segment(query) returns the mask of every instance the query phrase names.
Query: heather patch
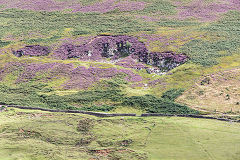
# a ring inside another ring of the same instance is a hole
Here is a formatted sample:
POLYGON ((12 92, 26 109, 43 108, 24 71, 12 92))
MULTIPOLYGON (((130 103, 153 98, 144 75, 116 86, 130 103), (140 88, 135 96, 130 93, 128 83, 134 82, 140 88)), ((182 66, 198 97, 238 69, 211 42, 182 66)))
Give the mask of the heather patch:
MULTIPOLYGON (((78 2, 84 6, 87 6, 93 4, 97 2, 101 2, 104 0, 77 0, 74 2, 78 2)), ((65 1, 70 3, 75 1, 72 0, 54 0, 54 1, 58 2, 62 2, 65 1)))
POLYGON ((38 79, 37 76, 37 75, 41 75, 45 74, 48 70, 53 68, 54 64, 49 64, 45 63, 47 64, 22 64, 22 67, 24 67, 23 71, 20 74, 16 82, 17 83, 28 82, 33 80, 35 80, 33 79, 42 81, 44 80, 42 76, 41 79, 38 79), (36 77, 37 79, 35 79, 36 77))
POLYGON ((64 88, 68 89, 72 89, 76 88, 81 89, 86 89, 97 82, 102 79, 106 79, 113 78, 119 75, 124 75, 126 81, 133 82, 138 82, 143 80, 142 77, 136 74, 129 70, 121 69, 119 70, 115 68, 103 68, 89 67, 88 69, 82 66, 75 68, 71 73, 70 79, 65 85, 64 83, 64 88))
POLYGON ((16 62, 12 63, 8 63, 1 67, 0 75, 0 79, 3 80, 7 75, 8 74, 12 73, 13 74, 16 76, 19 76, 19 72, 23 70, 24 66, 23 68, 22 63, 16 62))
POLYGON ((59 58, 65 60, 63 59, 74 58, 81 58, 83 60, 87 60, 91 58, 92 57, 92 60, 96 60, 101 58, 101 56, 100 55, 96 55, 92 56, 90 52, 89 54, 88 52, 88 48, 84 45, 77 46, 72 44, 64 44, 58 48, 55 52, 56 54, 53 56, 59 58))
POLYGON ((37 45, 31 45, 27 46, 23 48, 16 51, 13 51, 13 54, 18 57, 20 57, 24 55, 29 56, 44 56, 49 54, 50 53, 50 49, 48 47, 37 45))
POLYGON ((100 36, 96 37, 92 40, 87 43, 81 45, 65 44, 61 46, 56 51, 55 57, 59 57, 60 59, 75 58, 79 58, 83 60, 95 60, 102 59, 103 57, 107 58, 118 59, 117 58, 129 56, 131 54, 136 55, 139 53, 143 52, 147 52, 147 48, 145 47, 144 43, 140 42, 136 37, 127 36, 123 35, 120 35, 116 36, 100 36))
POLYGON ((82 6, 81 4, 76 2, 77 1, 70 3, 71 2, 67 2, 61 1, 62 2, 57 2, 53 0, 43 0, 45 1, 39 0, 12 0, 10 1, 6 0, 2 0, 0 3, 0 5, 4 5, 3 9, 10 8, 15 8, 27 10, 45 11, 55 11, 62 10, 74 7, 77 8, 81 8, 82 6))
POLYGON ((138 82, 143 80, 143 78, 129 70, 113 68, 102 68, 92 67, 86 68, 81 66, 74 68, 73 64, 51 63, 26 63, 10 62, 1 69, 0 77, 3 78, 8 74, 13 73, 17 78, 15 82, 17 84, 25 82, 37 81, 38 82, 44 82, 46 83, 63 77, 71 79, 61 86, 67 89, 86 89, 99 81, 103 79, 110 79, 122 75, 124 80, 131 82, 138 82))
POLYGON ((167 42, 167 38, 164 36, 160 36, 156 34, 150 34, 142 33, 144 34, 140 34, 139 37, 140 37, 147 40, 148 45, 150 43, 148 42, 154 41, 167 42))
POLYGON ((162 86, 166 86, 166 82, 161 78, 159 79, 153 80, 148 82, 147 86, 153 87, 160 84, 162 86))
POLYGON ((2 49, 0 49, 0 55, 4 53, 4 50, 2 49))
POLYGON ((194 39, 202 39, 203 36, 204 38, 205 32, 197 30, 201 24, 202 23, 187 21, 182 21, 162 20, 156 22, 159 26, 159 27, 156 32, 152 33, 152 32, 139 33, 137 36, 143 41, 149 50, 149 51, 154 52, 161 52, 172 51, 176 52, 181 53, 181 49, 180 51, 181 46, 194 39))
POLYGON ((68 77, 70 74, 73 68, 73 66, 72 64, 52 63, 32 63, 26 64, 28 63, 13 62, 11 62, 7 64, 2 68, 0 75, 1 78, 5 77, 6 75, 10 73, 14 73, 15 76, 17 76, 17 78, 15 82, 17 84, 24 82, 39 81, 43 82, 47 82, 54 79, 62 77, 68 77))
POLYGON ((115 0, 105 0, 101 2, 96 2, 92 4, 87 5, 83 5, 78 1, 74 0, 70 2, 71 1, 64 1, 44 0, 45 1, 39 0, 34 0, 36 1, 30 0, 12 0, 11 2, 4 0, 0 1, 0 5, 1 5, 5 6, 3 7, 4 9, 9 8, 15 8, 27 10, 42 11, 62 11, 68 9, 72 10, 74 12, 96 12, 103 13, 118 9, 121 11, 125 11, 140 10, 144 9, 145 5, 145 3, 144 2, 140 2, 126 1, 119 2, 115 0))
POLYGON ((134 60, 131 56, 129 56, 127 57, 123 59, 122 59, 116 63, 114 64, 117 65, 121 66, 125 68, 130 68, 139 70, 147 68, 144 64, 137 62, 135 58, 134 60))
POLYGON ((144 42, 151 52, 153 49, 154 51, 160 50, 165 51, 167 47, 176 47, 176 49, 179 49, 180 46, 191 40, 196 39, 202 38, 204 35, 204 34, 198 31, 198 32, 195 31, 194 33, 188 32, 189 28, 196 30, 195 28, 201 24, 195 23, 187 23, 185 24, 186 26, 180 22, 174 23, 176 24, 169 22, 171 21, 159 23, 160 27, 161 25, 162 27, 158 29, 157 33, 153 34, 142 33, 137 36, 144 40, 144 42))
POLYGON ((182 5, 178 7, 179 13, 179 18, 182 19, 191 18, 193 17, 199 19, 203 21, 212 21, 217 19, 221 14, 226 13, 231 10, 240 10, 240 2, 237 0, 227 0, 219 1, 218 3, 214 2, 208 2, 200 0, 196 0, 186 5, 182 5))
POLYGON ((125 0, 127 1, 122 1, 118 2, 118 5, 117 3, 116 8, 120 10, 121 11, 130 11, 139 10, 143 10, 145 8, 146 4, 145 2, 141 2, 133 1, 125 0))

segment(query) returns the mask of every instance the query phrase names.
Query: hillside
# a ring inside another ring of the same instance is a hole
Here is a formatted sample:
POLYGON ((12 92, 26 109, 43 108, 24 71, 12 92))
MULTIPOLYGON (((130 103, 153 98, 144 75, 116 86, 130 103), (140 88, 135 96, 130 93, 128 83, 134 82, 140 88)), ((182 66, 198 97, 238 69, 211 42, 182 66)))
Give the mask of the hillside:
MULTIPOLYGON (((123 80, 124 85, 121 91, 127 96, 142 96, 147 94, 159 97, 165 92, 172 89, 188 90, 194 86, 195 82, 203 76, 239 67, 239 17, 240 2, 234 0, 228 1, 147 1, 86 1, 55 1, 51 0, 43 1, 24 1, 16 0, 9 3, 1 1, 1 9, 0 22, 2 27, 0 31, 1 61, 1 81, 5 87, 13 86, 19 88, 19 84, 30 85, 42 83, 54 90, 48 94, 64 95, 84 90, 91 90, 99 86, 100 81, 117 78, 123 80)), ((6 104, 10 102, 14 104, 21 104, 16 100, 3 100, 2 104, 6 104)), ((32 105, 36 102, 32 103, 22 103, 26 105, 32 105)))
MULTIPOLYGON (((153 113, 177 115, 202 115, 239 119, 240 109, 240 15, 240 0, 94 0, 0 0, 0 106, 15 105, 61 110, 74 110, 115 113, 153 113)), ((171 133, 171 126, 174 122, 173 133, 177 135, 176 126, 181 128, 186 126, 189 130, 181 134, 186 135, 183 139, 176 137, 176 142, 179 142, 180 148, 173 156, 165 155, 165 151, 161 150, 162 158, 155 154, 161 151, 145 150, 139 146, 140 140, 134 140, 137 144, 130 148, 126 159, 138 159, 139 157, 151 159, 191 159, 190 156, 203 155, 198 159, 224 159, 223 153, 230 154, 229 159, 239 159, 239 151, 235 151, 239 144, 237 134, 238 124, 230 125, 229 138, 222 140, 229 144, 218 150, 213 151, 211 147, 221 145, 216 137, 212 136, 214 143, 208 145, 204 138, 200 135, 188 141, 187 134, 194 135, 195 131, 212 135, 215 134, 214 124, 221 126, 226 124, 221 122, 183 118, 176 119, 160 118, 156 119, 152 117, 147 124, 166 121, 170 123, 170 128, 164 131, 171 133), (181 139, 190 145, 203 145, 199 148, 193 147, 192 153, 181 152, 184 148, 181 139), (199 131, 196 127, 210 124, 206 131, 202 127, 199 131), (233 152, 226 150, 229 146, 234 147, 233 152)), ((59 153, 61 149, 51 144, 53 153, 39 153, 40 159, 46 154, 46 159, 56 158, 71 159, 67 153, 59 153)), ((15 112, 11 115, 11 110, 7 109, 6 112, 0 112, 1 119, 7 119, 9 113, 13 120, 6 123, 14 128, 20 117, 15 112)), ((34 123, 41 123, 37 120, 28 121, 25 116, 29 111, 22 110, 24 125, 33 127, 34 123)), ((149 147, 164 146, 169 142, 162 144, 154 141, 166 138, 156 134, 149 147)), ((138 117, 132 122, 128 116, 125 125, 133 125, 137 128, 144 125, 143 121, 138 127, 138 117)), ((10 145, 15 138, 15 130, 9 129, 10 139, 1 143, 10 145)), ((38 158, 34 153, 40 152, 37 148, 32 154, 23 154, 23 159, 31 159, 38 158)), ((55 121, 71 119, 67 113, 56 117, 55 121)), ((66 128, 56 141, 62 141, 63 137, 73 128, 66 128)), ((95 158, 85 150, 81 155, 87 159, 95 158)), ((46 134, 56 134, 57 130, 47 128, 46 134)), ((27 145, 16 149, 28 151, 31 138, 27 145)), ((6 147, 0 153, 4 159, 8 151, 6 147)), ((102 152, 107 160, 109 150, 105 148, 102 152)), ((223 126, 218 133, 220 137, 226 132, 223 126)), ((4 127, 0 125, 0 135, 4 137, 4 127)), ((173 151, 174 146, 169 144, 166 150, 173 151)), ((114 124, 111 118, 106 120, 110 126, 114 124)), ((79 153, 73 151, 72 155, 75 160, 79 153)), ((99 134, 104 133, 101 129, 93 133, 99 134)), ((65 141, 62 149, 66 152, 66 144, 65 141)), ((8 159, 13 159, 18 156, 14 154, 8 159)), ((78 150, 71 141, 70 146, 78 150)), ((136 135, 145 134, 140 130, 136 135)), ((98 143, 98 137, 92 143, 98 143)), ((41 138, 36 140, 45 143, 41 138)), ((125 150, 115 154, 123 154, 125 150)), ((116 148, 115 142, 110 142, 116 148)), ((128 131, 129 136, 132 131, 128 131)), ((32 145, 37 145, 36 141, 32 145)), ((50 144, 46 144, 47 148, 50 144)))

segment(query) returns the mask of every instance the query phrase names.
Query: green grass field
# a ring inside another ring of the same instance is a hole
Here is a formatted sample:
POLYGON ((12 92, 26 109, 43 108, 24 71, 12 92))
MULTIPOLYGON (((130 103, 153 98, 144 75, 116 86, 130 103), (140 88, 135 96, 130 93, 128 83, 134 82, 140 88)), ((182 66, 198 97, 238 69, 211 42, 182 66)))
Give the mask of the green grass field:
POLYGON ((239 133, 240 129, 240 124, 212 120, 172 117, 171 118, 163 117, 153 117, 149 118, 133 117, 98 118, 80 114, 50 113, 46 112, 23 110, 8 108, 8 111, 0 113, 0 160, 30 160, 57 159, 55 160, 68 159, 88 160, 99 159, 108 159, 112 160, 121 159, 128 159, 175 160, 235 160, 240 159, 240 137, 239 133))

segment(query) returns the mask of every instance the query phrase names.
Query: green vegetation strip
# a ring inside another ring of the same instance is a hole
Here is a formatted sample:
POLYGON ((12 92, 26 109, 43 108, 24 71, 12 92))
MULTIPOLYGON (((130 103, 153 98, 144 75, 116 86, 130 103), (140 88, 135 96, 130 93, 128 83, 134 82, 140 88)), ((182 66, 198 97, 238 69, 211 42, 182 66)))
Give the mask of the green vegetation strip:
POLYGON ((137 96, 133 96, 129 97, 121 92, 122 87, 118 81, 110 80, 106 80, 101 82, 92 89, 93 90, 81 91, 73 94, 60 96, 55 94, 54 89, 49 87, 47 84, 26 83, 22 83, 16 86, 12 86, 4 84, 0 84, 0 104, 8 105, 30 106, 50 109, 65 110, 79 110, 105 112, 111 111, 119 107, 131 107, 149 113, 176 114, 184 114, 182 115, 193 114, 197 115, 201 113, 196 110, 192 109, 187 106, 174 102, 175 98, 181 94, 181 91, 175 90, 171 90, 163 95, 163 97, 156 97, 152 95, 137 96))
MULTIPOLYGON (((38 110, 52 112, 56 112, 73 113, 78 113, 91 115, 99 117, 107 117, 124 116, 137 116, 137 114, 133 113, 108 113, 92 112, 88 111, 70 110, 59 110, 49 109, 34 107, 30 107, 14 105, 5 105, 6 107, 10 107, 22 109, 34 110, 38 110)), ((154 116, 163 117, 187 117, 194 118, 211 119, 223 121, 236 122, 240 123, 240 120, 234 120, 222 118, 218 118, 214 117, 199 115, 194 115, 188 114, 190 115, 174 114, 170 114, 152 113, 143 113, 145 114, 141 114, 140 117, 150 117, 154 116)))

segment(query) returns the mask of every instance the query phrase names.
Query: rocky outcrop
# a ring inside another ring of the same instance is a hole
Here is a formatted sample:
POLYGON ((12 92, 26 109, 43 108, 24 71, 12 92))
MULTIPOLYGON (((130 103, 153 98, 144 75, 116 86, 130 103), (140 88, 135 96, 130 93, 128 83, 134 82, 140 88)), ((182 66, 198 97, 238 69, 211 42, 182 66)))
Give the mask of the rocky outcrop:
POLYGON ((148 53, 143 53, 139 55, 139 61, 142 62, 143 62, 149 65, 155 66, 159 68, 159 72, 169 71, 170 70, 186 62, 188 58, 186 55, 182 54, 177 54, 173 52, 169 51, 170 52, 164 52, 158 53, 160 52, 148 53))
MULTIPOLYGON (((152 53, 148 51, 144 43, 139 41, 137 37, 122 35, 109 36, 107 35, 101 35, 87 41, 83 44, 76 45, 74 44, 62 44, 59 48, 55 50, 55 54, 53 56, 59 59, 65 60, 71 58, 77 58, 81 60, 95 60, 93 61, 102 60, 108 58, 112 60, 117 60, 120 58, 124 58, 126 57, 130 59, 125 59, 125 62, 120 62, 116 65, 126 66, 126 68, 145 69, 150 73, 155 73, 160 74, 168 71, 186 62, 188 58, 185 54, 177 54, 171 51, 165 52, 154 52, 152 53), (143 63, 154 67, 156 68, 149 68, 144 66, 143 63), (133 62, 135 61, 143 62, 141 63, 133 62)), ((46 55, 50 53, 48 47, 37 45, 33 45, 31 46, 27 46, 12 53, 18 57, 25 55, 34 56, 41 56, 46 55)))
POLYGON ((78 45, 68 44, 64 44, 58 48, 55 52, 55 57, 62 59, 74 58, 78 58, 82 60, 97 60, 105 58, 117 59, 122 57, 126 57, 133 54, 133 55, 137 55, 140 53, 144 52, 148 52, 146 47, 145 47, 144 43, 140 42, 136 37, 121 35, 117 35, 115 36, 98 36, 88 42, 84 44, 78 45))
POLYGON ((49 48, 45 46, 35 45, 27 45, 29 46, 25 46, 25 47, 20 49, 16 51, 11 52, 15 55, 15 56, 20 57, 24 55, 33 56, 44 56, 49 54, 50 53, 50 49, 49 48))
MULTIPOLYGON (((171 51, 158 53, 159 52, 150 53, 143 42, 141 42, 135 37, 123 35, 110 36, 104 35, 106 36, 98 36, 86 43, 81 45, 65 44, 61 46, 56 51, 55 57, 62 59, 74 58, 78 58, 82 60, 100 60, 105 58, 109 58, 113 60, 129 56, 132 58, 144 63, 158 68, 159 69, 154 69, 154 73, 166 72, 186 62, 188 58, 185 54, 177 54, 171 51)), ((117 63, 125 66, 129 63, 117 63)), ((151 69, 148 71, 152 73, 151 69)), ((144 68, 143 66, 139 68, 144 68)), ((135 67, 138 68, 140 67, 135 67)))

